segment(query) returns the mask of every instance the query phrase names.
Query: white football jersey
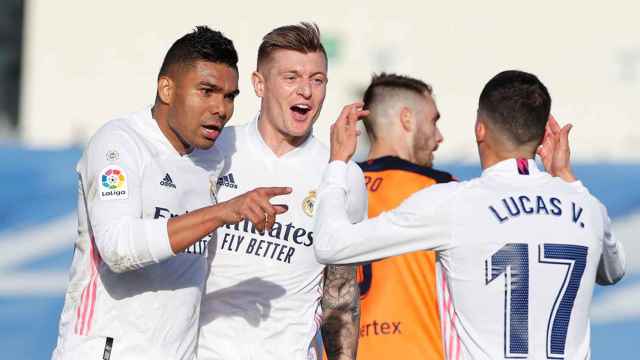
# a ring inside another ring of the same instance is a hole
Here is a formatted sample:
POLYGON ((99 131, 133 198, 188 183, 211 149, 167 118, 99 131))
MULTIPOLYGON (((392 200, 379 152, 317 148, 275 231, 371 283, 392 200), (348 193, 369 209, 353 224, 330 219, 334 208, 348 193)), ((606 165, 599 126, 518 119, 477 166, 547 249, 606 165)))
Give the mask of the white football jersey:
POLYGON ((53 355, 53 359, 195 359, 200 302, 207 271, 207 236, 182 253, 174 255, 171 249, 167 229, 167 221, 171 217, 214 204, 213 186, 222 167, 215 150, 195 150, 189 155, 181 156, 168 141, 151 115, 150 109, 107 122, 90 140, 77 167, 79 177, 78 232, 65 302, 60 319, 58 343, 53 355))
POLYGON ((459 336, 461 347, 448 349, 447 359, 587 359, 590 355, 589 312, 596 275, 601 283, 613 283, 624 275, 624 258, 621 246, 612 235, 606 209, 579 183, 567 183, 538 170, 534 161, 509 159, 486 169, 480 177, 470 181, 435 185, 414 194, 394 210, 355 225, 348 223, 343 210, 345 181, 344 163, 331 162, 319 193, 315 248, 318 258, 323 262, 349 263, 367 261, 417 250, 435 249, 445 274, 456 320, 454 333, 459 336))
MULTIPOLYGON (((210 248, 211 265, 202 307, 200 337, 198 348, 198 359, 305 359, 316 356, 312 344, 321 320, 320 300, 324 266, 317 262, 314 253, 313 219, 315 211, 316 193, 329 158, 329 150, 311 135, 302 145, 280 157, 276 156, 264 142, 254 120, 248 124, 224 129, 216 145, 225 158, 225 167, 218 181, 218 201, 224 201, 257 187, 290 186, 293 194, 272 198, 271 203, 288 205, 288 212, 277 216, 273 229, 261 236, 247 220, 218 229, 216 246, 210 248)), ((348 167, 349 221, 360 221, 366 216, 367 196, 362 172, 354 162, 348 167)))

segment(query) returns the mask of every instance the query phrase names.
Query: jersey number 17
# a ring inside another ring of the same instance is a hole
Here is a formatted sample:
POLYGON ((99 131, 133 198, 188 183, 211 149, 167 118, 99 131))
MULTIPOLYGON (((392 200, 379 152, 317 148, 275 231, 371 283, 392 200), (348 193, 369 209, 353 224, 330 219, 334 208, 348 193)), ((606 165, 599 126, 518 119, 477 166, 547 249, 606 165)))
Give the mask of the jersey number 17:
MULTIPOLYGON (((525 243, 508 243, 485 261, 485 279, 487 285, 504 273, 505 277, 504 320, 504 348, 505 358, 525 358, 528 354, 528 320, 529 310, 528 306, 529 288, 529 246, 525 243)), ((538 262, 543 264, 562 265, 566 267, 564 279, 554 301, 548 320, 546 339, 546 346, 547 358, 554 359, 564 358, 566 340, 569 323, 574 303, 586 265, 588 247, 566 244, 540 244, 538 262)))

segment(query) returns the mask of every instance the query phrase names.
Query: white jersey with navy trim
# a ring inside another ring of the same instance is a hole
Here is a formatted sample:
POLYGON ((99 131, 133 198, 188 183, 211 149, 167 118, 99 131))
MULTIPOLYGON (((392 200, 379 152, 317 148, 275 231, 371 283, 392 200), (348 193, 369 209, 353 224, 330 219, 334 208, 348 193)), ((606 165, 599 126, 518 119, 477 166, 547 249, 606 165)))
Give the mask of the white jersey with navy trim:
POLYGON ((195 357, 200 303, 207 270, 207 236, 182 253, 174 255, 170 246, 167 229, 168 219, 215 203, 214 184, 222 167, 216 150, 195 150, 188 155, 180 156, 165 137, 152 117, 150 108, 107 123, 93 136, 77 166, 79 180, 78 231, 68 288, 60 320, 58 343, 53 353, 53 359, 191 359, 195 357))
MULTIPOLYGON (((198 359, 305 359, 316 356, 312 344, 322 316, 319 304, 324 265, 317 263, 313 249, 313 222, 316 193, 329 158, 329 150, 311 135, 302 145, 280 157, 276 156, 264 142, 254 120, 248 124, 224 129, 215 146, 226 156, 225 167, 218 181, 218 200, 223 201, 258 187, 271 186, 290 186, 293 190, 292 194, 273 198, 271 203, 288 205, 288 212, 278 215, 273 229, 264 235, 259 234, 247 220, 235 225, 222 227, 218 230, 215 250, 211 247, 211 266, 202 307, 200 337, 198 348, 198 359)), ((367 196, 362 172, 355 163, 351 163, 348 170, 349 221, 359 221, 366 216, 367 196)))
POLYGON ((315 248, 319 261, 344 263, 363 262, 417 250, 433 249, 438 251, 438 259, 444 271, 455 317, 455 334, 459 337, 461 346, 447 353, 448 359, 587 359, 590 355, 589 311, 595 282, 606 284, 614 283, 623 276, 625 263, 622 247, 612 235, 605 207, 579 183, 567 183, 538 170, 534 161, 509 159, 486 169, 480 177, 470 181, 435 185, 414 194, 395 209, 355 225, 350 224, 343 212, 346 175, 344 162, 332 162, 329 166, 319 192, 315 248))

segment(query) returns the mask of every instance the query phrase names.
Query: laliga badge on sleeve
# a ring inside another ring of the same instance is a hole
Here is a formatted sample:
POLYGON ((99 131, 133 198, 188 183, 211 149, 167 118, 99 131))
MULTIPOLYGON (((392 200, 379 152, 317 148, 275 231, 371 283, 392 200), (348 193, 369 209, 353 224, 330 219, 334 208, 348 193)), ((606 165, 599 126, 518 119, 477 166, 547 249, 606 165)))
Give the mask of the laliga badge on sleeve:
POLYGON ((127 176, 122 168, 114 165, 109 165, 100 174, 99 179, 98 190, 101 200, 105 200, 128 199, 127 176))
POLYGON ((305 198, 302 203, 302 208, 305 214, 310 217, 313 217, 315 211, 316 195, 316 191, 310 191, 309 194, 305 198))

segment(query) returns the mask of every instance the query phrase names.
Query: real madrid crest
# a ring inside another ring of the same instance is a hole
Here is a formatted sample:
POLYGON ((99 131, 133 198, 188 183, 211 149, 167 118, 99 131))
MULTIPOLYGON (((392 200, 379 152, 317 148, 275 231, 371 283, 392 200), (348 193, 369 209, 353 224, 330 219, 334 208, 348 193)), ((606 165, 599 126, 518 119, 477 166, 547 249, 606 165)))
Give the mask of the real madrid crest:
POLYGON ((306 198, 302 201, 302 206, 304 213, 310 217, 313 217, 315 211, 316 195, 316 191, 310 191, 306 198))

